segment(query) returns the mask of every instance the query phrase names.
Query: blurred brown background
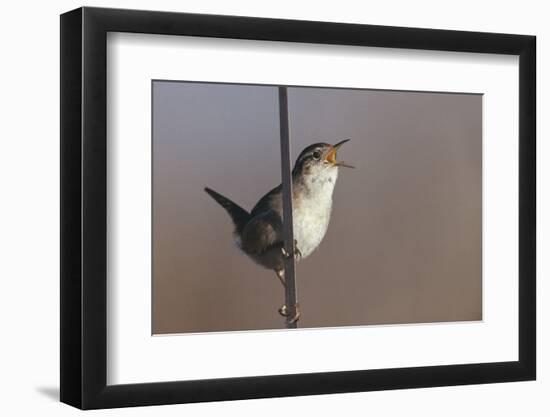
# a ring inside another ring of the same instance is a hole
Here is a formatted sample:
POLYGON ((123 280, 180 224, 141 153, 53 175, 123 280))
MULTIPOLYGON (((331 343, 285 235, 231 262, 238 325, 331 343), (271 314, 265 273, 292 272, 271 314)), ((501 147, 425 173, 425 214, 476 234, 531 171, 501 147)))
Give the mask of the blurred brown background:
MULTIPOLYGON (((289 88, 289 107, 293 160, 306 145, 320 141, 333 143, 345 138, 353 139, 340 150, 338 157, 358 167, 354 170, 341 169, 334 196, 333 214, 327 234, 317 251, 297 265, 298 294, 302 312, 299 327, 339 326, 477 320, 482 319, 481 235, 482 95, 311 88, 289 88)), ((285 323, 276 310, 284 301, 283 289, 273 272, 257 266, 235 247, 232 237, 233 226, 227 213, 203 191, 204 185, 212 188, 249 210, 264 193, 280 183, 279 126, 276 87, 153 81, 153 334, 283 328, 285 323)))

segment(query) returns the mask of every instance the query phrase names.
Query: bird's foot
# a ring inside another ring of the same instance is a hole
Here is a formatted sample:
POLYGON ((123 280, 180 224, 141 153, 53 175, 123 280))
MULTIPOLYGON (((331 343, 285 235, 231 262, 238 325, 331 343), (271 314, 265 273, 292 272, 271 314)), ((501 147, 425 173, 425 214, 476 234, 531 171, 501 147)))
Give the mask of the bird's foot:
MULTIPOLYGON (((297 246, 297 242, 298 241, 294 240, 294 257, 296 260, 300 260, 302 258, 302 254, 298 247, 297 246)), ((291 255, 283 246, 281 249, 281 252, 285 258, 289 258, 292 256, 291 255)))
POLYGON ((301 315, 301 314, 298 302, 294 306, 294 314, 291 315, 291 313, 286 305, 287 304, 282 305, 278 310, 279 314, 286 318, 287 320, 285 321, 289 324, 292 324, 298 321, 301 315))
POLYGON ((282 255, 286 258, 290 258, 290 254, 288 253, 284 247, 281 247, 281 251, 282 255))
POLYGON ((297 242, 298 241, 294 240, 294 255, 296 260, 301 260, 302 256, 302 254, 300 250, 297 246, 297 242))
POLYGON ((288 317, 289 315, 288 310, 286 304, 283 304, 278 310, 279 314, 284 317, 288 317))

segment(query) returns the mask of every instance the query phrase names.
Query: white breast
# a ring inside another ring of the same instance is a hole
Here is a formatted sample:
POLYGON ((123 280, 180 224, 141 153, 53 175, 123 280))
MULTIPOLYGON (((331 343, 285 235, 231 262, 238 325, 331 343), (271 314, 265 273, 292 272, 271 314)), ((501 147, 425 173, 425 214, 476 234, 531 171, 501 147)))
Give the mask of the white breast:
POLYGON ((316 178, 314 182, 307 184, 308 192, 301 192, 299 198, 293 198, 293 215, 294 237, 297 242, 297 246, 301 253, 303 258, 309 256, 319 245, 326 233, 330 218, 332 206, 332 196, 337 176, 337 167, 329 172, 326 176, 316 178))

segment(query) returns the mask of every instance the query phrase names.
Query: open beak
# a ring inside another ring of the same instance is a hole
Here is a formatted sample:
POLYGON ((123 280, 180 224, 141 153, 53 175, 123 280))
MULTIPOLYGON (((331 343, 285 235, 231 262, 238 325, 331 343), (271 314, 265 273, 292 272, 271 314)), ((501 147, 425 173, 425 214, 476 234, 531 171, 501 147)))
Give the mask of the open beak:
POLYGON ((341 161, 337 161, 336 158, 338 149, 345 143, 349 141, 350 141, 350 139, 346 139, 341 141, 334 145, 333 144, 333 149, 328 153, 325 160, 335 166, 340 166, 350 168, 355 168, 354 166, 344 163, 346 162, 341 161))

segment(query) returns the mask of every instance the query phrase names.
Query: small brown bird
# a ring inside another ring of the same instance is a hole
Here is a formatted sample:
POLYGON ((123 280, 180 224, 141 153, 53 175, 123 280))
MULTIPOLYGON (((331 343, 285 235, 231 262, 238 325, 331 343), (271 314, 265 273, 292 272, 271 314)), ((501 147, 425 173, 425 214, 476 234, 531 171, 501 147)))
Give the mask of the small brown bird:
MULTIPOLYGON (((293 196, 293 229, 295 240, 295 253, 298 260, 308 257, 319 245, 327 230, 331 214, 333 193, 338 174, 338 167, 354 167, 336 159, 338 149, 350 139, 346 139, 334 145, 323 143, 315 143, 305 148, 298 157, 292 172, 293 196)), ((283 222, 282 188, 280 184, 263 196, 254 207, 250 213, 232 201, 209 188, 205 188, 206 192, 226 210, 232 219, 235 227, 234 234, 236 245, 255 262, 268 269, 274 270, 281 283, 285 286, 284 269, 284 259, 286 253, 283 247, 283 222)), ((286 304, 279 309, 280 314, 287 317, 289 324, 297 321, 300 316, 299 305, 295 306, 296 315, 288 317, 286 304)))

